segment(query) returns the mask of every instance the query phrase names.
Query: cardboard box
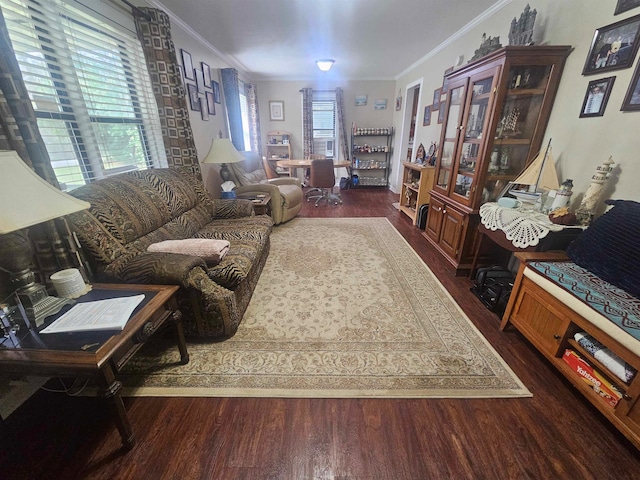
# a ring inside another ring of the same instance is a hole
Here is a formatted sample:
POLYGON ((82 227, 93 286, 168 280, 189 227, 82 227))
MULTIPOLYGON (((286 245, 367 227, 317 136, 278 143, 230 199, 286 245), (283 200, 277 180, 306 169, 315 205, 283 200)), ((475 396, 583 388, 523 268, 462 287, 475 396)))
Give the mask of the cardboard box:
POLYGON ((612 407, 615 407, 622 397, 622 395, 615 386, 574 351, 570 349, 566 349, 563 355, 563 359, 582 379, 612 407))

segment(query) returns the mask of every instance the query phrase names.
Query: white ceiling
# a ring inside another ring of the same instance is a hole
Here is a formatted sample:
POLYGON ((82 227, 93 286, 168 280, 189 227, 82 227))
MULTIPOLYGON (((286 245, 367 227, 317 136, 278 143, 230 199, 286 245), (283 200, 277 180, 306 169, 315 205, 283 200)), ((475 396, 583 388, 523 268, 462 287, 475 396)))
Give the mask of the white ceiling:
POLYGON ((304 80, 313 79, 320 75, 352 80, 376 80, 393 79, 424 57, 488 9, 504 2, 499 0, 148 0, 148 2, 170 14, 172 21, 195 32, 232 66, 245 73, 253 80, 304 80), (332 58, 337 62, 329 73, 321 74, 313 61, 320 58, 332 58))

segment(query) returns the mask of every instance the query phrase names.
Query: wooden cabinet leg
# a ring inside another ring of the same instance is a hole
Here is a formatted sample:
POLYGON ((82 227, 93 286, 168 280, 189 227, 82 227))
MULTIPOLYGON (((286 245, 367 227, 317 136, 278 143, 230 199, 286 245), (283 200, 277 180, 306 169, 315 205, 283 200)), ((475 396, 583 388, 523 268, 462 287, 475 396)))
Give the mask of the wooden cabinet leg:
POLYGON ((120 381, 116 380, 113 371, 108 364, 101 370, 99 395, 107 400, 113 415, 122 440, 122 443, 125 448, 130 449, 135 445, 135 435, 127 415, 121 396, 122 385, 120 381))

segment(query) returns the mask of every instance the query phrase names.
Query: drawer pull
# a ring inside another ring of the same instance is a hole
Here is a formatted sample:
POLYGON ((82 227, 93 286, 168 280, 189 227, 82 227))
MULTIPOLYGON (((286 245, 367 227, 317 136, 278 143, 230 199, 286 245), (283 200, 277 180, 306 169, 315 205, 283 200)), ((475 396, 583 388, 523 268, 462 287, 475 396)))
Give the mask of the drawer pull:
POLYGON ((623 394, 623 399, 627 401, 633 400, 632 399, 632 397, 626 393, 623 394))
POLYGON ((556 334, 554 334, 553 338, 557 340, 561 339, 562 337, 560 335, 556 334))

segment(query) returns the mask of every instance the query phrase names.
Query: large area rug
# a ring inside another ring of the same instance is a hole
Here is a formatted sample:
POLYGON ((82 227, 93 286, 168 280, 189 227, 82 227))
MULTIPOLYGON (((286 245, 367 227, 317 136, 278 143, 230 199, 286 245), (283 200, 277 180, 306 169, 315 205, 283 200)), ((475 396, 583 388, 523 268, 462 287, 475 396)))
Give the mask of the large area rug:
POLYGON ((132 360, 122 378, 127 396, 213 396, 362 398, 511 397, 531 396, 529 392, 469 320, 438 280, 386 218, 343 218, 325 219, 297 218, 273 229, 270 255, 236 336, 222 342, 189 343, 190 364, 178 365, 177 348, 160 348, 161 342, 152 342, 132 360))

